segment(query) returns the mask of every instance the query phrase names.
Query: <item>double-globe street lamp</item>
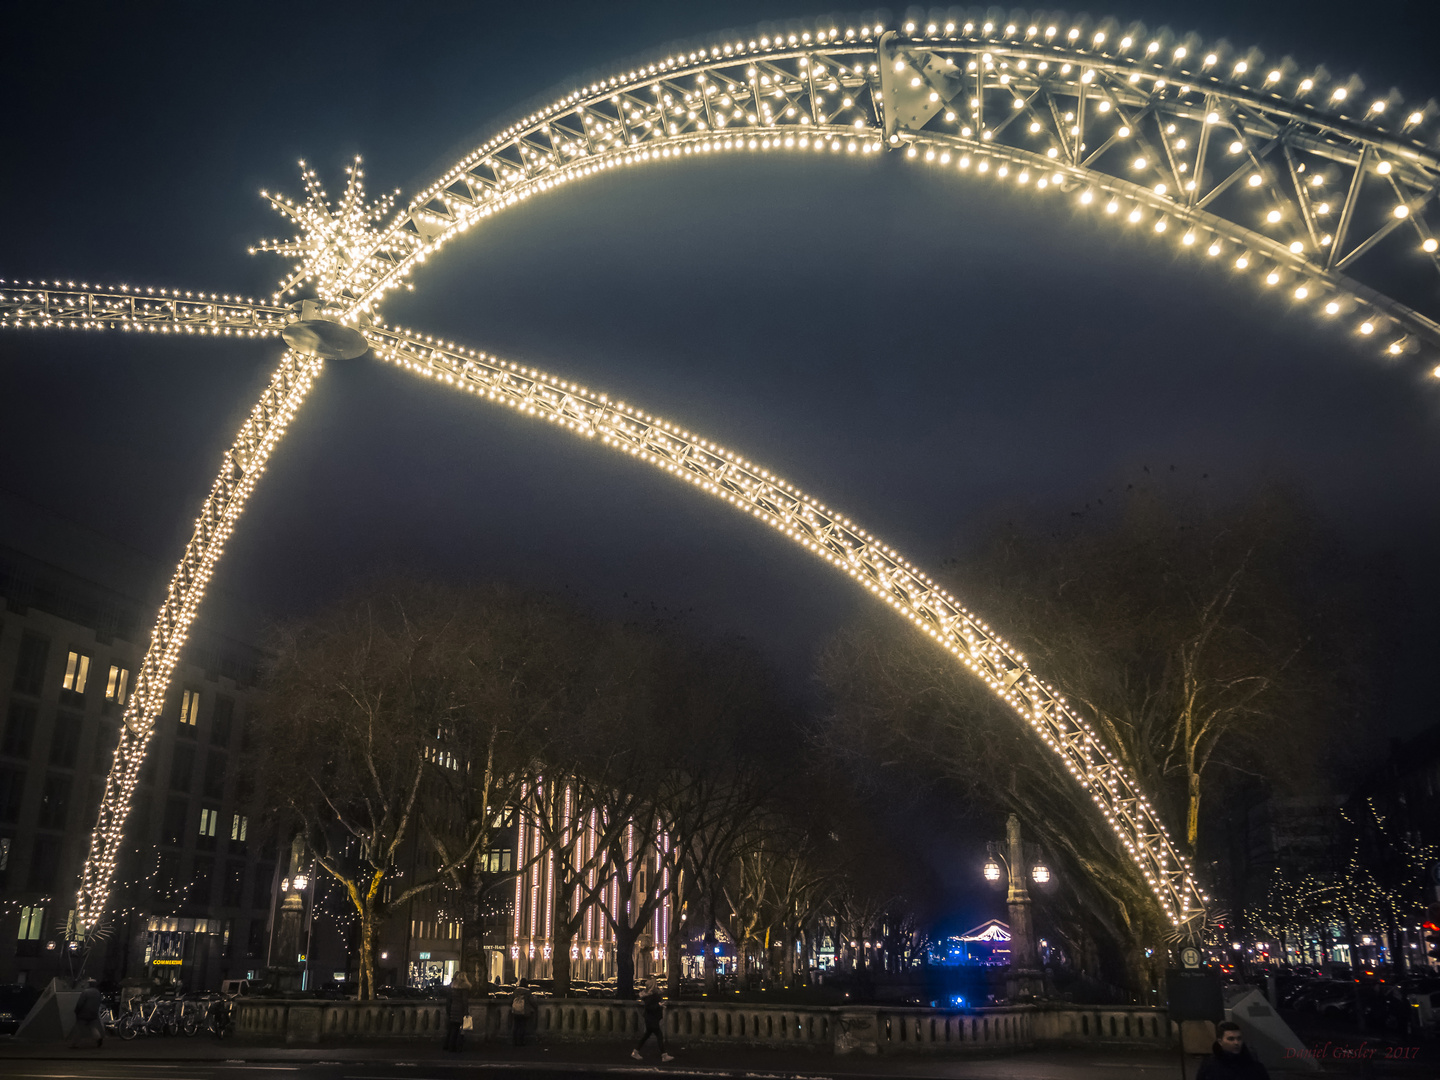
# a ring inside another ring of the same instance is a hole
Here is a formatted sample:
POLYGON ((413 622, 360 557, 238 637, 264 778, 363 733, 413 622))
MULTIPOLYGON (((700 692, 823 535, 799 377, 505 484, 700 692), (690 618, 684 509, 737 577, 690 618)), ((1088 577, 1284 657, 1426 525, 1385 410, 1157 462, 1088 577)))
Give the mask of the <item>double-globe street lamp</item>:
POLYGON ((1039 969, 1026 870, 1028 865, 1030 879, 1040 886, 1048 885, 1052 879, 1051 869, 1039 858, 1026 859, 1019 819, 1014 813, 1007 817, 1007 838, 1004 844, 992 841, 987 844, 988 857, 983 869, 984 876, 990 883, 999 883, 1003 876, 1008 881, 1007 902, 1010 939, 1010 964, 1006 982, 1007 995, 1011 1000, 1039 996, 1043 991, 1043 972, 1039 969))

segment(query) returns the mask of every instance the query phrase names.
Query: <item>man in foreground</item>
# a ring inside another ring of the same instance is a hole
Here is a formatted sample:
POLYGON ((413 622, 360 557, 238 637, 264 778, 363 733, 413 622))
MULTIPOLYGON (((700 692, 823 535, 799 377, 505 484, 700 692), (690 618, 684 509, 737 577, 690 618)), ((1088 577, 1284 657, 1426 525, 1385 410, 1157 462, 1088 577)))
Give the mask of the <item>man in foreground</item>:
POLYGON ((1204 1060, 1197 1071, 1196 1080, 1269 1080, 1268 1070, 1250 1052, 1244 1044, 1240 1026, 1232 1021, 1224 1021, 1217 1025, 1217 1037, 1210 1057, 1204 1060))

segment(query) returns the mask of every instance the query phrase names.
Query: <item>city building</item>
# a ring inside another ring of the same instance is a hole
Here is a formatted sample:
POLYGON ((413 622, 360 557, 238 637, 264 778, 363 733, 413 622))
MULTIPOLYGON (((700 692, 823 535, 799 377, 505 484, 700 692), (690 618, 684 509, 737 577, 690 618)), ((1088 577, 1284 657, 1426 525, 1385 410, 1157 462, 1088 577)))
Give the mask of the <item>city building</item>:
POLYGON ((88 941, 78 940, 74 895, 127 700, 157 602, 139 599, 163 587, 168 572, 136 553, 23 502, 3 497, 0 506, 0 906, 0 962, 0 983, 35 982, 79 970, 104 979, 155 979, 202 988, 264 968, 276 859, 252 834, 253 800, 237 769, 249 701, 258 671, 259 651, 202 623, 192 635, 155 732, 135 795, 108 924, 88 941))

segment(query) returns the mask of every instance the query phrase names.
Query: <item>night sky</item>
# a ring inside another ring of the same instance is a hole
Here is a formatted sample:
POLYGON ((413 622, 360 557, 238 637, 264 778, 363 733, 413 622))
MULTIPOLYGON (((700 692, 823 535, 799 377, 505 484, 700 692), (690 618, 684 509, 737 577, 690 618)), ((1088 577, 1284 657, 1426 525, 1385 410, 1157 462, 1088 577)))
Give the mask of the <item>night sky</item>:
MULTIPOLYGON (((1395 691, 1383 704, 1382 735, 1434 722, 1422 681, 1440 641, 1434 556, 1440 536, 1440 385, 1410 364, 1388 364, 1229 279, 1078 217, 1067 204, 924 171, 893 155, 838 163, 775 155, 629 170, 544 195, 473 230, 417 273, 413 295, 390 297, 386 318, 601 388, 746 453, 932 567, 999 514, 1061 516, 1149 467, 1207 480, 1222 497, 1271 480, 1299 484, 1363 557, 1389 559, 1403 584, 1384 599, 1395 691)), ((675 40, 813 12, 770 4, 155 4, 10 4, 0 47, 5 126, 0 162, 0 275, 269 294, 283 264, 245 249, 288 230, 257 197, 261 188, 300 194, 296 160, 304 156, 338 194, 344 164, 363 153, 372 190, 416 190, 541 93, 675 40)), ((576 440, 362 360, 330 364, 259 488, 215 580, 271 617, 307 611, 369 575, 403 569, 564 589, 602 611, 683 610, 718 632, 751 636, 804 688, 816 645, 868 602, 775 537, 684 487, 576 440)), ((173 564, 223 451, 278 358, 278 345, 9 330, 0 339, 0 487, 173 564)), ((1372 91, 1398 86, 1414 104, 1440 94, 1433 3, 1115 3, 1097 10, 1359 73, 1372 91)))

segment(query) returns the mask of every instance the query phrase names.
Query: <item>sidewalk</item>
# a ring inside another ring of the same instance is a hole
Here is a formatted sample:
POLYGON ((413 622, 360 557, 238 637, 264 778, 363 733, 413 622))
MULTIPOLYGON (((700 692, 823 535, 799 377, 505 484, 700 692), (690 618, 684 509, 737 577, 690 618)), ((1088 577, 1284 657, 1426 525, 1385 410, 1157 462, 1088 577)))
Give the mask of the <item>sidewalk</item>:
MULTIPOLYGON (((484 1044, 459 1054, 445 1054, 435 1040, 375 1041, 363 1045, 281 1046, 217 1040, 207 1036, 141 1037, 127 1043, 110 1037, 102 1050, 71 1050, 60 1044, 19 1043, 0 1037, 0 1061, 68 1061, 77 1063, 165 1063, 339 1065, 419 1065, 512 1073, 537 1069, 552 1072, 734 1077, 769 1080, 845 1077, 849 1079, 932 1077, 942 1080, 1163 1080, 1179 1077, 1179 1059, 1175 1053, 1117 1047, 1034 1051, 996 1056, 967 1055, 835 1056, 821 1053, 674 1044, 675 1061, 662 1067, 653 1048, 642 1063, 631 1060, 629 1042, 551 1043, 517 1048, 501 1043, 484 1044)), ((1412 1061, 1326 1060, 1322 1071, 1284 1075, 1428 1078, 1437 1075, 1433 1048, 1412 1061)), ((1185 1073, 1193 1078, 1198 1059, 1188 1059, 1185 1073)))
MULTIPOLYGON (((0 1038, 0 1062, 28 1060, 91 1062, 334 1064, 424 1064, 516 1070, 530 1069, 654 1073, 662 1068, 653 1045, 641 1063, 630 1058, 631 1042, 554 1043, 517 1047, 492 1042, 454 1055, 440 1049, 438 1040, 374 1041, 362 1047, 337 1045, 315 1047, 279 1046, 216 1040, 209 1037, 141 1037, 127 1043, 108 1037, 102 1049, 71 1049, 59 1044, 20 1043, 0 1038)), ((689 1048, 677 1042, 670 1047, 676 1059, 663 1067, 666 1074, 766 1077, 1002 1077, 1043 1074, 1057 1077, 1088 1076, 1097 1067, 1109 1070, 1102 1075, 1144 1078, 1179 1073, 1175 1055, 1133 1050, 1038 1051, 998 1056, 964 1055, 869 1056, 704 1046, 689 1048)))

